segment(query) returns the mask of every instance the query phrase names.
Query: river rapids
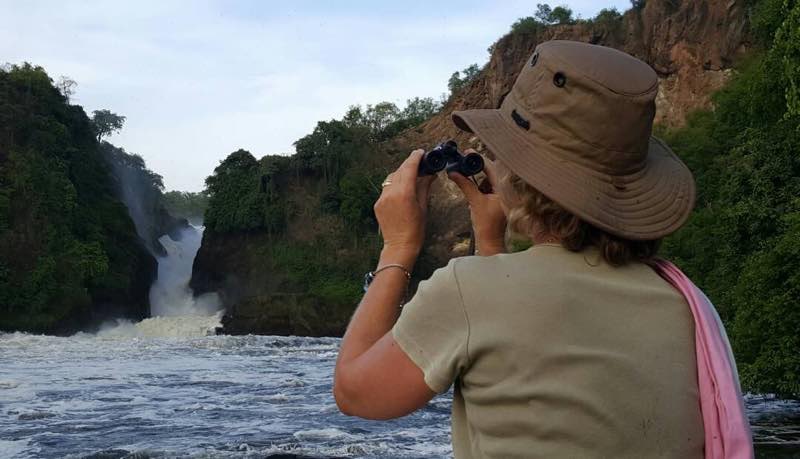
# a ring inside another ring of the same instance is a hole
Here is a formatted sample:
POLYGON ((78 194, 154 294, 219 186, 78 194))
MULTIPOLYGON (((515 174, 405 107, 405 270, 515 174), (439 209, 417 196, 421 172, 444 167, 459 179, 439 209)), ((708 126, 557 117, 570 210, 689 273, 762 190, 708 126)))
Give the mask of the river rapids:
MULTIPOLYGON (((0 459, 47 458, 244 458, 281 457, 450 458, 449 416, 451 393, 436 397, 426 408, 402 419, 373 423, 339 414, 331 393, 333 368, 339 341, 335 338, 213 335, 221 317, 214 295, 194 299, 187 285, 202 228, 191 228, 177 241, 161 239, 169 255, 159 261, 159 279, 150 294, 155 316, 138 323, 120 322, 109 324, 95 334, 82 333, 69 337, 40 336, 20 333, 0 334, 0 459)), ((800 403, 748 395, 747 406, 753 428, 759 457, 780 458, 800 457, 800 403)))

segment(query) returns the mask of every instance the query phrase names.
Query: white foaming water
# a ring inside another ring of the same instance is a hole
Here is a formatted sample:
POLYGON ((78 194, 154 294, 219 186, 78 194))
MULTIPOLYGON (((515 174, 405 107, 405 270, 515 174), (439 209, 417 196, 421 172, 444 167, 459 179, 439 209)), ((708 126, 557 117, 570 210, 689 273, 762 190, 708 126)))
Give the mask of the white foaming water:
POLYGON ((195 298, 188 284, 191 278, 193 261, 202 241, 203 227, 191 225, 181 230, 179 240, 174 240, 168 235, 163 235, 159 240, 166 250, 167 256, 158 258, 158 278, 151 288, 150 294, 151 310, 151 316, 158 317, 191 316, 196 315, 209 316, 215 314, 220 308, 219 298, 216 293, 205 294, 195 298))
POLYGON ((179 458, 263 458, 267 457, 435 459, 450 456, 449 416, 450 394, 435 398, 426 408, 406 418, 380 423, 340 415, 332 396, 332 376, 339 339, 265 336, 131 337, 120 334, 80 334, 67 338, 16 333, 0 335, 0 458, 179 458))
POLYGON ((97 335, 104 338, 119 337, 138 337, 147 338, 170 337, 199 337, 212 335, 216 333, 216 328, 220 326, 222 311, 209 315, 198 315, 155 317, 145 319, 137 323, 125 320, 117 320, 115 325, 102 327, 97 335))
MULTIPOLYGON (((331 392, 333 371, 340 339, 266 336, 134 337, 81 334, 66 338, 18 333, 0 335, 0 459, 54 458, 93 459, 104 458, 212 458, 251 459, 299 457, 307 458, 432 459, 450 457, 450 393, 435 397, 424 409, 404 418, 379 423, 340 415, 331 392)), ((800 446, 800 402, 748 396, 746 402, 760 458, 794 458, 800 446)))
POLYGON ((166 256, 158 257, 158 277, 150 289, 151 318, 135 323, 125 320, 120 320, 104 325, 98 335, 104 337, 195 337, 213 335, 219 326, 222 313, 217 293, 209 293, 195 297, 189 283, 191 278, 193 261, 200 246, 204 227, 191 225, 180 231, 178 240, 174 240, 168 235, 163 235, 159 240, 167 252, 166 256))

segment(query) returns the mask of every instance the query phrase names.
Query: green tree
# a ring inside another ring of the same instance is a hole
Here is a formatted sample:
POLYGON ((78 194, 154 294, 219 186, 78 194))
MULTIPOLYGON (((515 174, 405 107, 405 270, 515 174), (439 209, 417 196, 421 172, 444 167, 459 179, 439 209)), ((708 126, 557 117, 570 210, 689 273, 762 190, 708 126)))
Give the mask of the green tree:
POLYGON ((570 24, 574 23, 573 12, 570 8, 565 5, 558 6, 553 8, 548 4, 536 4, 537 11, 534 14, 534 18, 540 23, 548 25, 555 25, 570 24))
POLYGON ((364 122, 371 132, 375 133, 379 133, 385 130, 388 126, 399 118, 400 114, 400 110, 395 104, 388 102, 382 102, 373 106, 371 105, 367 105, 364 115, 364 122))
POLYGON ((448 87, 451 96, 459 92, 466 87, 473 81, 475 80, 480 73, 481 69, 477 64, 472 64, 465 69, 453 73, 448 82, 448 87))
POLYGON ((154 261, 141 244, 127 211, 115 193, 114 178, 102 153, 90 120, 81 107, 69 104, 63 87, 58 88, 41 67, 26 64, 0 69, 0 330, 21 330, 39 332, 73 331, 92 319, 123 310, 128 317, 141 318, 147 313, 147 288, 154 272, 154 261))
POLYGON ((430 98, 416 98, 408 100, 405 107, 397 113, 396 118, 385 127, 375 138, 380 141, 388 139, 395 136, 405 130, 421 124, 433 116, 433 115, 441 110, 442 104, 430 98))
POLYGON ((205 216, 205 226, 211 230, 217 232, 254 230, 262 227, 263 217, 258 193, 260 178, 258 174, 259 164, 248 151, 240 149, 232 153, 215 168, 213 174, 206 179, 206 192, 209 196, 209 204, 205 216))
POLYGON ((374 215, 373 206, 379 195, 379 191, 372 185, 380 179, 377 175, 368 178, 363 170, 356 169, 343 176, 339 183, 339 194, 341 202, 339 208, 339 213, 343 218, 347 227, 356 235, 360 235, 362 229, 377 230, 377 222, 374 215))
POLYGON ((417 97, 407 100, 406 105, 400 114, 400 118, 407 121, 411 125, 416 125, 426 121, 441 110, 441 104, 433 99, 431 98, 422 98, 417 97))
POLYGON ((163 194, 163 202, 168 212, 174 216, 190 219, 202 218, 208 206, 208 196, 206 192, 196 192, 170 191, 163 194))
POLYGON ((605 8, 600 10, 593 20, 593 23, 600 28, 608 30, 614 30, 622 25, 622 16, 616 8, 605 8))
POLYGON ((781 25, 775 33, 774 46, 771 52, 774 63, 780 66, 786 86, 784 93, 787 107, 785 118, 789 119, 800 115, 800 5, 794 1, 785 0, 783 4, 786 15, 781 25))
POLYGON ((369 134, 374 138, 378 138, 386 124, 390 122, 385 116, 391 109, 380 108, 376 111, 374 107, 369 106, 361 121, 365 130, 349 127, 346 123, 339 120, 324 121, 318 122, 313 132, 296 141, 294 145, 296 150, 295 161, 303 170, 322 175, 327 182, 337 181, 348 162, 351 154, 358 144, 357 140, 359 134, 369 134))
POLYGON ((563 5, 553 8, 551 15, 551 23, 560 25, 569 24, 573 24, 575 21, 573 17, 573 10, 563 5))
POLYGON ((77 84, 74 80, 69 77, 61 75, 56 85, 56 86, 61 93, 66 99, 66 102, 69 103, 72 96, 75 92, 75 88, 77 84))
POLYGON ((800 178, 800 117, 793 112, 794 100, 792 94, 796 68, 796 43, 789 38, 797 35, 800 3, 786 0, 765 0, 754 5, 753 25, 755 35, 763 48, 741 65, 733 79, 713 97, 714 110, 691 115, 685 128, 667 133, 667 140, 694 172, 699 190, 696 209, 685 227, 665 241, 665 251, 713 300, 728 328, 745 390, 800 397, 800 359, 798 355, 800 320, 797 307, 800 278, 796 274, 800 265, 797 249, 800 245, 800 178), (794 59, 795 66, 784 64, 794 59))
POLYGON ((122 128, 127 117, 118 115, 108 110, 93 110, 92 125, 96 133, 96 137, 98 142, 102 140, 102 138, 107 136, 122 129, 122 128))
MULTIPOLYGON (((526 17, 520 18, 512 24, 511 29, 511 33, 518 33, 535 34, 539 32, 545 25, 540 21, 533 17, 526 17)), ((494 47, 490 47, 489 52, 491 53, 494 47)))
POLYGON ((322 316, 310 311, 308 316, 295 310, 308 323, 324 321, 328 328, 333 321, 343 327, 361 293, 357 279, 367 270, 379 247, 373 205, 380 192, 380 182, 386 175, 386 151, 382 140, 429 118, 441 105, 429 98, 410 99, 402 109, 391 103, 349 107, 343 118, 318 122, 313 131, 295 142, 295 154, 289 157, 274 155, 264 157, 257 161, 246 151, 233 152, 206 181, 209 200, 205 221, 209 238, 240 232, 248 232, 248 249, 242 259, 258 258, 258 272, 269 272, 271 280, 280 291, 301 294, 324 306, 322 316))
POLYGON ((544 24, 550 24, 552 19, 552 14, 553 10, 549 4, 536 4, 536 11, 534 14, 535 19, 544 24))

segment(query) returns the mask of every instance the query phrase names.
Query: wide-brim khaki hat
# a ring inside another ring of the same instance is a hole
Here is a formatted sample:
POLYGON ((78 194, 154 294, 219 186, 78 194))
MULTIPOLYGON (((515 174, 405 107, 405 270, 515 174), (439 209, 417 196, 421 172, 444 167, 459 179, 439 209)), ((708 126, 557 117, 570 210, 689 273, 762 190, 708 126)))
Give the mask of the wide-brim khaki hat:
POLYGON ((487 109, 455 111, 451 117, 460 129, 475 133, 494 155, 523 180, 576 216, 595 226, 619 237, 635 240, 659 239, 677 230, 687 219, 695 202, 695 185, 691 172, 664 142, 651 136, 659 78, 647 64, 625 53, 610 48, 571 41, 549 41, 539 45, 522 70, 510 92, 505 96, 499 109, 487 109))

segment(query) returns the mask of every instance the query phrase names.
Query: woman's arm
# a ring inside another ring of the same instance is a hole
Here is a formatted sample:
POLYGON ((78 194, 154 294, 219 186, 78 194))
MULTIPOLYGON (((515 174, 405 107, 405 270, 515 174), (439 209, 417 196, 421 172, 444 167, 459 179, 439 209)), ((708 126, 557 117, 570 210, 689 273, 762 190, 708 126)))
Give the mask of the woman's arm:
MULTIPOLYGON (((435 394, 425 383, 423 373, 398 346, 390 332, 396 320, 407 289, 407 276, 403 269, 390 267, 377 274, 358 307, 342 340, 334 376, 334 396, 342 413, 373 419, 385 419, 403 416, 425 405, 435 394)), ((385 241, 377 268, 398 263, 408 272, 412 271, 424 238, 424 225, 429 189, 435 176, 417 178, 417 171, 423 151, 417 150, 386 180, 392 183, 383 188, 381 195, 374 208, 385 241)))
MULTIPOLYGON (((396 343, 390 331, 398 316, 398 306, 405 295, 407 279, 405 273, 395 268, 388 268, 377 275, 358 307, 343 338, 335 372, 334 395, 338 406, 343 413, 371 419, 388 419, 406 415, 424 406, 435 394, 425 382, 423 373, 396 343)), ((410 254, 384 250, 378 266, 384 266, 389 263, 408 262, 410 254)))
MULTIPOLYGON (((342 341, 335 369, 333 393, 338 406, 343 413, 371 419, 386 419, 406 415, 425 405, 436 394, 425 382, 423 372, 399 346, 390 332, 398 317, 399 305, 404 299, 408 281, 405 271, 397 268, 388 268, 377 274, 354 314, 342 341)), ((398 263, 411 273, 424 239, 428 195, 434 176, 419 178, 417 172, 423 150, 415 150, 398 169, 387 178, 391 183, 383 188, 381 195, 375 205, 375 213, 385 241, 377 268, 398 263)), ((459 174, 451 174, 450 178, 458 184, 469 202, 479 255, 491 255, 505 251, 504 242, 506 220, 497 193, 482 194, 474 183, 459 174)), ((492 187, 496 185, 493 164, 487 160, 486 174, 492 187)))

